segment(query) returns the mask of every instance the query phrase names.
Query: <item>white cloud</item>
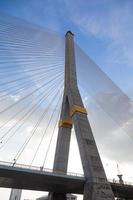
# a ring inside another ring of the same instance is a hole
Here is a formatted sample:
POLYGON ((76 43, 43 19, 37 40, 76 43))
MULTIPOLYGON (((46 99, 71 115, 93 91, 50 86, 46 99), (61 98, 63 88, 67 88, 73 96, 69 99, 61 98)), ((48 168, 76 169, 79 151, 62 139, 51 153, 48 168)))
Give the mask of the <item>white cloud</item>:
POLYGON ((107 41, 108 45, 107 60, 109 60, 108 64, 110 63, 109 62, 117 64, 125 64, 131 67, 132 67, 133 59, 132 53, 133 51, 133 36, 132 38, 133 30, 133 25, 132 27, 133 19, 133 15, 132 8, 133 6, 131 1, 124 4, 117 5, 115 1, 114 6, 111 6, 111 1, 98 1, 89 1, 87 4, 87 1, 82 1, 84 2, 73 0, 70 4, 70 1, 64 1, 67 10, 69 19, 76 25, 83 34, 88 35, 88 34, 101 40, 107 41), (102 4, 104 9, 102 9, 102 4))
MULTIPOLYGON (((87 10, 88 2, 91 6, 96 5, 96 6, 100 5, 99 1, 83 1, 78 0, 78 1, 74 0, 70 2, 69 0, 64 0, 67 10, 67 16, 73 23, 77 25, 82 32, 93 36, 101 40, 108 40, 108 57, 107 57, 110 62, 118 64, 128 64, 128 66, 132 66, 133 60, 132 56, 133 46, 131 45, 133 40, 132 37, 133 28, 132 27, 132 19, 133 15, 132 13, 132 9, 129 5, 118 7, 111 9, 108 13, 106 10, 104 14, 98 12, 94 12, 87 10), (86 10, 83 10, 82 5, 86 6, 86 10), (110 54, 111 56, 112 59, 110 59, 110 54)), ((128 159, 132 159, 130 152, 131 148, 127 148, 127 146, 132 147, 132 141, 129 145, 129 141, 126 137, 122 136, 119 129, 114 130, 110 130, 110 135, 107 135, 106 132, 110 126, 104 121, 100 125, 101 126, 103 125, 102 129, 99 129, 99 123, 102 121, 99 121, 99 116, 101 117, 100 112, 97 112, 97 116, 94 116, 92 111, 92 116, 97 118, 97 130, 95 130, 95 136, 99 141, 104 140, 104 144, 100 146, 102 152, 104 156, 111 157, 109 158, 113 160, 108 160, 111 166, 109 172, 114 168, 114 164, 112 164, 114 158, 122 160, 124 155, 126 158, 126 162, 128 159), (126 152, 123 147, 126 147, 126 152), (117 150, 119 147, 119 153, 117 150)), ((44 2, 38 3, 38 1, 32 1, 32 8, 29 13, 29 7, 27 6, 25 10, 29 18, 29 19, 35 16, 39 17, 41 16, 42 20, 47 13, 54 13, 54 8, 49 5, 44 10, 44 2), (35 9, 37 11, 34 13, 35 9)), ((57 26, 61 26, 59 24, 57 18, 52 19, 52 18, 47 21, 50 28, 51 27, 57 29, 57 26)), ((125 168, 123 164, 123 171, 125 170, 126 174, 128 170, 131 174, 132 170, 127 163, 127 165, 125 168)), ((24 156, 26 159, 26 156, 34 152, 29 148, 24 156)), ((18 101, 19 97, 17 96, 10 96, 14 101, 18 101)), ((30 133, 33 129, 33 127, 27 127, 27 132, 30 133)), ((86 103, 88 99, 87 95, 84 100, 86 103)), ((107 3, 110 1, 105 0, 101 2, 107 3)), ((32 117, 36 120, 36 115, 32 117)), ((44 148, 42 152, 44 154, 44 148)), ((31 198, 31 192, 29 196, 31 198)), ((64 13, 65 8, 63 8, 64 13)), ((114 173, 111 174, 114 176, 114 173)))
POLYGON ((15 102, 19 101, 21 97, 19 96, 21 95, 10 95, 10 98, 13 99, 14 103, 15 102))

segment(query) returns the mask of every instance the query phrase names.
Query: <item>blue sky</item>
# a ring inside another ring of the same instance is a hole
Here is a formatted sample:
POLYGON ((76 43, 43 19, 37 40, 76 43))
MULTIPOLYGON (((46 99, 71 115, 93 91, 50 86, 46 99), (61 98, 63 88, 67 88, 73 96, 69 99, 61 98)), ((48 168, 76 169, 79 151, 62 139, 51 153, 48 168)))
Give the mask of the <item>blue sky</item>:
MULTIPOLYGON (((111 78, 120 87, 133 99, 133 85, 132 81, 133 73, 133 58, 132 54, 133 50, 133 1, 129 0, 20 0, 0 0, 0 10, 11 15, 18 17, 58 32, 65 34, 66 30, 71 30, 75 35, 75 40, 81 47, 111 78)), ((129 146, 129 141, 125 142, 125 137, 122 137, 121 133, 122 132, 116 129, 107 141, 104 140, 104 145, 100 145, 107 151, 106 152, 110 151, 106 147, 112 143, 114 149, 123 149, 122 153, 124 156, 124 152, 123 146, 131 152, 131 149, 126 147, 131 146, 132 148, 132 140, 129 146), (120 144, 117 143, 121 140, 120 144), (105 143, 107 145, 104 147, 105 143)), ((132 164, 123 167, 123 172, 132 172, 132 164)), ((113 178, 116 173, 114 171, 114 164, 115 163, 111 163, 108 172, 112 168, 113 174, 113 178)), ((112 154, 116 154, 116 152, 111 149, 110 156, 113 162, 112 154)), ((100 110, 95 118, 101 116, 100 110)), ((109 126, 107 122, 103 121, 103 126, 104 128, 106 123, 109 126)), ((106 133, 105 128, 101 131, 106 133)), ((117 157, 120 157, 119 153, 117 157)))
POLYGON ((116 83, 131 97, 133 97, 132 85, 133 65, 132 67, 133 59, 132 55, 133 47, 133 37, 132 39, 133 31, 133 14, 132 10, 133 6, 133 2, 129 0, 89 0, 49 0, 25 0, 21 1, 17 0, 3 0, 5 1, 0 0, 0 10, 4 12, 8 13, 27 20, 53 30, 60 32, 64 34, 67 30, 71 30, 74 32, 76 41, 82 48, 116 83))

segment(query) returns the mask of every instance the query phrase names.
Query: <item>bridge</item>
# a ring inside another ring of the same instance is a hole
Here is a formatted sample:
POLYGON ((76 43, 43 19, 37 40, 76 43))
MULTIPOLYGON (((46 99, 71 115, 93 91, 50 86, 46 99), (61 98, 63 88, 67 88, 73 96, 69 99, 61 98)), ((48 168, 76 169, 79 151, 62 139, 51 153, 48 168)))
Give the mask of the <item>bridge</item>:
MULTIPOLYGON (((85 177, 81 174, 72 173, 72 172, 65 174, 62 172, 54 172, 50 169, 41 169, 38 167, 19 164, 15 165, 14 167, 12 163, 2 162, 0 164, 0 186, 3 187, 10 188, 25 189, 47 191, 55 192, 68 193, 83 194, 84 191, 85 177)), ((114 193, 115 197, 127 199, 132 199, 133 195, 133 183, 130 183, 126 182, 122 184, 121 184, 117 181, 110 180, 109 182, 114 193)))
MULTIPOLYGON (((113 122, 117 127, 110 127, 109 131, 104 123, 101 130, 107 134, 114 130, 121 129, 128 137, 132 137, 132 119, 133 115, 132 100, 102 71, 81 49, 74 41, 74 34, 69 30, 65 36, 45 29, 36 25, 26 22, 17 18, 1 14, 0 17, 0 79, 0 142, 1 160, 5 159, 6 161, 0 163, 0 187, 36 190, 49 191, 49 200, 66 200, 66 193, 70 193, 83 194, 84 200, 111 200, 115 198, 133 199, 133 185, 131 184, 108 181, 104 169, 94 136, 93 132, 94 124, 91 128, 90 118, 87 107, 91 110, 91 106, 94 101, 106 115, 103 121, 109 116, 109 122, 113 122), (69 156, 71 136, 73 132, 75 133, 84 174, 67 173, 69 156), (51 162, 51 156, 53 159, 53 169, 49 170, 45 165, 51 162), (34 163, 38 163, 39 167, 34 167, 34 163), (93 101, 89 100, 91 95, 93 101), (19 162, 26 164, 18 164, 19 162), (88 101, 86 105, 86 98, 88 101)), ((102 135, 98 128, 98 136, 102 145, 105 138, 101 139, 102 135)), ((100 123, 101 117, 99 117, 97 123, 100 123)))

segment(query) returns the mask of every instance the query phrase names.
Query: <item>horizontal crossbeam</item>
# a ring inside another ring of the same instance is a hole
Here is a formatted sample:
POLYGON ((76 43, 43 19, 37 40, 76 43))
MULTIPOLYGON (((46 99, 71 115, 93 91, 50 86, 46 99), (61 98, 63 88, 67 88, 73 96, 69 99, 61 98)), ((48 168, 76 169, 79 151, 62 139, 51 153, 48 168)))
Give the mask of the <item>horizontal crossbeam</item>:
POLYGON ((72 122, 70 120, 66 119, 61 119, 59 122, 59 127, 61 127, 72 128, 72 122))
POLYGON ((77 105, 75 105, 71 108, 70 113, 71 118, 76 112, 87 114, 87 112, 85 108, 77 105))

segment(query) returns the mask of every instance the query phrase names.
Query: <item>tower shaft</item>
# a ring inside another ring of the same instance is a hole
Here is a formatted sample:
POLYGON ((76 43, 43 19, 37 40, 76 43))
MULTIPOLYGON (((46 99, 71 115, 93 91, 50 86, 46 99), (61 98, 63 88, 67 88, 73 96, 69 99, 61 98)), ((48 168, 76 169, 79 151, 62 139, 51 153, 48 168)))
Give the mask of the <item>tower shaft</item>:
MULTIPOLYGON (((76 70, 75 57, 74 46, 73 35, 70 31, 66 33, 65 64, 65 81, 64 94, 60 119, 56 150, 54 164, 54 170, 59 171, 65 173, 67 172, 67 168, 69 152, 70 140, 72 124, 74 125, 77 140, 85 177, 86 179, 86 183, 84 189, 84 200, 110 200, 114 199, 110 184, 108 183, 101 160, 99 154, 93 135, 88 119, 86 110, 84 107, 80 94, 77 83, 76 70)), ((66 199, 62 195, 62 200, 66 199)))

